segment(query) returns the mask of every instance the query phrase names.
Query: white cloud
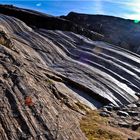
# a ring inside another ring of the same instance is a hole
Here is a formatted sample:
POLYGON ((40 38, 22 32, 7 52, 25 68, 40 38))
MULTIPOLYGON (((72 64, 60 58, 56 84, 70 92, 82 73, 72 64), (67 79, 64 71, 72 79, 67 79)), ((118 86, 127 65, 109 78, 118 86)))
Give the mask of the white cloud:
POLYGON ((93 10, 94 9, 95 10, 97 14, 104 14, 104 8, 103 10, 102 0, 97 0, 94 4, 93 10))
POLYGON ((123 17, 127 19, 138 20, 140 20, 140 14, 124 14, 123 17))
POLYGON ((38 7, 42 6, 42 3, 37 3, 36 6, 38 7))
POLYGON ((117 4, 124 7, 124 9, 126 9, 130 12, 128 13, 122 13, 122 15, 120 16, 130 19, 140 19, 140 0, 127 0, 121 1, 123 0, 116 0, 118 1, 114 0, 100 0, 103 2, 108 2, 117 4))

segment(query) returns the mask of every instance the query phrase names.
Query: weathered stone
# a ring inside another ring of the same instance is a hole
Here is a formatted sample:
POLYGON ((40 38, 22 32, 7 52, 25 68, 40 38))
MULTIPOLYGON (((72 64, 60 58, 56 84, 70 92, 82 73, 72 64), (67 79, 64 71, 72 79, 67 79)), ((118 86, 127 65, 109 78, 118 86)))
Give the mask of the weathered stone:
POLYGON ((135 93, 136 96, 140 98, 140 93, 135 93))
POLYGON ((126 120, 126 116, 120 116, 120 118, 124 120, 125 118, 126 120))
POLYGON ((109 117, 110 115, 106 112, 100 112, 100 116, 105 117, 109 117))
POLYGON ((138 106, 136 107, 140 107, 140 102, 139 102, 135 104, 138 106))
POLYGON ((125 107, 120 110, 124 111, 128 111, 130 109, 127 107, 125 107))
POLYGON ((111 103, 109 103, 108 106, 115 107, 115 105, 111 103))
POLYGON ((109 111, 106 109, 108 108, 103 107, 102 111, 103 110, 105 112, 109 111))
POLYGON ((140 122, 140 118, 138 117, 133 117, 133 120, 138 121, 140 122))
POLYGON ((137 105, 135 104, 131 104, 127 105, 129 108, 137 108, 137 105))
POLYGON ((132 138, 128 138, 128 140, 136 140, 132 138))
POLYGON ((130 126, 128 123, 124 122, 119 122, 118 124, 120 127, 129 128, 130 126))
POLYGON ((128 111, 127 113, 131 116, 138 116, 139 114, 139 112, 135 111, 128 111))
POLYGON ((136 140, 132 138, 128 138, 128 140, 136 140))
POLYGON ((118 111, 117 114, 118 116, 122 116, 126 117, 130 115, 126 112, 124 111, 118 111))
POLYGON ((140 122, 134 122, 131 127, 133 131, 134 129, 134 131, 137 130, 140 126, 140 122))
POLYGON ((113 109, 115 111, 117 111, 121 109, 122 108, 118 106, 114 106, 113 109))
POLYGON ((113 107, 108 105, 108 106, 103 107, 105 108, 109 111, 112 111, 113 109, 113 107))

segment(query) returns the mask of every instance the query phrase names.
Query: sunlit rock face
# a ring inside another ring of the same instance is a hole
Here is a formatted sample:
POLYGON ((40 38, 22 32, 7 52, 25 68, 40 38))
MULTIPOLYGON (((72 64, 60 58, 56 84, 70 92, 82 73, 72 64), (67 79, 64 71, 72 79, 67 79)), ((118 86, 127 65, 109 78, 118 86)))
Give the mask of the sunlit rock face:
POLYGON ((112 43, 121 47, 132 51, 136 53, 140 54, 140 39, 139 41, 140 35, 140 25, 135 23, 133 22, 135 21, 127 20, 120 18, 109 16, 97 15, 93 15, 81 14, 72 12, 67 15, 68 16, 62 17, 73 22, 79 24, 85 28, 99 33, 103 35, 104 35, 104 40, 108 42, 112 43))
POLYGON ((0 128, 1 140, 32 139, 61 140, 86 140, 84 134, 80 131, 79 120, 85 113, 88 109, 95 109, 107 104, 112 103, 117 106, 128 104, 138 99, 134 92, 140 92, 140 56, 125 49, 107 43, 96 38, 94 41, 83 35, 77 34, 71 31, 54 30, 53 29, 49 30, 45 28, 29 26, 19 19, 0 14, 0 75, 1 73, 0 82, 0 128), (27 103, 27 97, 31 98, 32 102, 31 104, 27 103))

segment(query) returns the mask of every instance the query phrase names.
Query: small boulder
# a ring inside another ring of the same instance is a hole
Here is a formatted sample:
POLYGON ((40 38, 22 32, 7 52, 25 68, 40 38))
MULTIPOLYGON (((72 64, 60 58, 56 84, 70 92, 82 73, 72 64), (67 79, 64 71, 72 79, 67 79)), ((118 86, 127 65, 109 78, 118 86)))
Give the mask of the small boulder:
POLYGON ((130 126, 128 123, 124 122, 119 122, 118 124, 120 127, 129 128, 130 126))
POLYGON ((109 111, 106 109, 108 108, 103 107, 105 108, 101 109, 105 112, 109 111))
POLYGON ((105 108, 109 111, 112 111, 113 109, 113 107, 108 105, 108 106, 103 107, 105 108))
POLYGON ((124 111, 118 111, 117 114, 118 116, 122 116, 126 117, 130 115, 126 112, 124 111))
POLYGON ((123 109, 122 107, 122 111, 128 111, 129 110, 128 107, 124 107, 123 109))
POLYGON ((140 107, 140 102, 139 102, 135 104, 138 106, 136 107, 140 107))
POLYGON ((128 138, 128 140, 135 140, 132 138, 128 138))
POLYGON ((140 97, 140 93, 136 92, 135 94, 139 99, 140 97))
POLYGON ((113 109, 115 111, 117 111, 121 109, 120 107, 116 106, 114 106, 113 109))
POLYGON ((140 118, 138 117, 136 117, 132 118, 136 121, 139 121, 140 123, 140 118))
POLYGON ((131 127, 132 127, 132 130, 136 131, 140 126, 140 122, 137 122, 133 123, 131 127))
POLYGON ((121 116, 119 117, 123 120, 127 118, 125 116, 121 116))
POLYGON ((128 105, 127 106, 127 107, 132 108, 137 108, 137 105, 135 104, 130 104, 128 105))
POLYGON ((105 117, 109 117, 110 115, 106 112, 102 112, 101 111, 100 116, 105 117))
POLYGON ((115 105, 111 103, 110 102, 108 106, 114 107, 115 105))
POLYGON ((128 138, 128 140, 135 140, 132 138, 128 138))
POLYGON ((102 110, 102 111, 108 113, 106 114, 111 114, 111 111, 108 111, 107 108, 104 107, 102 110))
POLYGON ((138 116, 140 114, 138 112, 134 111, 128 111, 127 113, 131 116, 138 116))

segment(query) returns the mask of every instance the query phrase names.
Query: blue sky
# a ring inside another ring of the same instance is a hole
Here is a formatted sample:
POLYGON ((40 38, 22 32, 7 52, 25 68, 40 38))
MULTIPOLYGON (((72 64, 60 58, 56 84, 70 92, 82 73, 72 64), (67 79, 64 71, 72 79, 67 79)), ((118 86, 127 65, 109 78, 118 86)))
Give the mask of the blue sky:
POLYGON ((39 11, 58 16, 61 15, 65 15, 72 11, 83 13, 94 14, 98 14, 111 15, 125 18, 134 19, 139 19, 140 21, 140 0, 27 0, 29 1, 21 0, 0 0, 0 3, 3 4, 13 4, 20 7, 37 10, 39 11))

